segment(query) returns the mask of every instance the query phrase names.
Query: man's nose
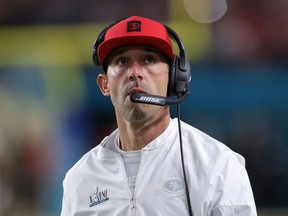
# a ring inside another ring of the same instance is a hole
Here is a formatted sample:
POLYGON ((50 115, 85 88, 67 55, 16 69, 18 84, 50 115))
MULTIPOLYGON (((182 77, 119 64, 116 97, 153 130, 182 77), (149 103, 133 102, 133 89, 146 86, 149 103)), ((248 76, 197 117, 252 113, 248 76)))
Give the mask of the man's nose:
POLYGON ((135 62, 132 63, 130 69, 130 70, 128 74, 128 79, 131 81, 142 80, 143 78, 142 72, 142 68, 140 64, 139 63, 135 61, 135 62))

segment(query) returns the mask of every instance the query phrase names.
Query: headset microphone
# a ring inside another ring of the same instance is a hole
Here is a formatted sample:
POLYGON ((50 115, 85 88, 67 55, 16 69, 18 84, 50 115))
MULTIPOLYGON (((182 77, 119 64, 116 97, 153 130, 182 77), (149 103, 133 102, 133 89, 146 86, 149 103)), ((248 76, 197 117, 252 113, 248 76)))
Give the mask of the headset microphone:
POLYGON ((136 92, 131 94, 130 99, 132 102, 137 103, 143 103, 148 104, 161 106, 178 104, 182 101, 189 95, 189 91, 186 91, 185 94, 180 97, 176 99, 169 99, 165 97, 154 95, 149 94, 139 93, 136 92))

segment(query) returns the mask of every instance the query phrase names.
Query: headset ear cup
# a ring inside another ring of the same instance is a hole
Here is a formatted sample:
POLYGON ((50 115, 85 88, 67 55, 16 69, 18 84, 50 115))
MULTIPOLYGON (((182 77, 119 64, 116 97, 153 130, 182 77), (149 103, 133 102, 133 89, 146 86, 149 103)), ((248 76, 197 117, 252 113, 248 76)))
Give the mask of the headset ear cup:
POLYGON ((170 97, 172 97, 176 95, 175 89, 176 87, 177 68, 178 60, 178 56, 174 55, 173 61, 172 64, 169 69, 169 76, 167 96, 170 97))
POLYGON ((101 65, 99 61, 98 55, 97 53, 99 45, 104 41, 104 38, 107 31, 113 24, 114 25, 113 23, 112 25, 107 27, 102 30, 98 35, 98 36, 94 42, 92 52, 92 56, 93 62, 96 66, 100 66, 101 65))

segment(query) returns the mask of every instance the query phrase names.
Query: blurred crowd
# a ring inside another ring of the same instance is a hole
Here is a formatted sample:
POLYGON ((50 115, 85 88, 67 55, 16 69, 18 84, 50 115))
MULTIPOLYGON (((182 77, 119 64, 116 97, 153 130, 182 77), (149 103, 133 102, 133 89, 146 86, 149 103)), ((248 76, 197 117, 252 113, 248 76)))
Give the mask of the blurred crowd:
MULTIPOLYGON (((256 0, 252 1, 244 0, 232 0, 227 1, 228 9, 223 18, 212 24, 214 37, 213 50, 212 57, 219 61, 253 62, 259 60, 267 62, 274 61, 283 61, 287 60, 288 41, 287 16, 288 4, 286 0, 256 0)), ((170 1, 164 0, 140 0, 136 1, 130 0, 124 0, 118 1, 108 0, 104 1, 100 0, 89 1, 71 0, 56 1, 56 0, 47 1, 41 0, 37 1, 33 0, 26 1, 10 0, 1 0, 0 5, 0 25, 5 26, 17 25, 62 24, 97 23, 110 23, 125 17, 136 14, 149 17, 164 22, 172 19, 170 15, 176 9, 169 6, 170 1)), ((191 19, 184 13, 174 15, 173 20, 191 19)), ((176 0, 173 4, 178 4, 181 9, 183 2, 182 0, 176 0)))
POLYGON ((216 48, 214 54, 216 58, 226 62, 230 60, 235 61, 254 63, 259 61, 266 64, 278 62, 287 62, 288 56, 288 21, 286 13, 288 9, 288 2, 284 0, 278 0, 274 1, 268 0, 243 1, 240 0, 231 5, 231 9, 227 13, 219 22, 215 23, 215 44, 216 48))
MULTIPOLYGON (((288 208, 287 188, 288 174, 288 97, 288 20, 287 16, 288 0, 229 0, 227 13, 218 22, 207 24, 211 29, 211 39, 209 49, 201 58, 191 60, 192 76, 190 100, 183 102, 182 119, 197 127, 220 140, 244 156, 254 192, 256 203, 259 208, 288 208)), ((114 114, 109 98, 102 97, 95 83, 95 79, 100 69, 88 64, 82 64, 72 68, 64 66, 41 67, 33 65, 24 66, 2 65, 0 60, 0 215, 6 216, 23 215, 58 215, 61 207, 62 189, 61 183, 67 170, 86 152, 99 143, 102 138, 115 128, 114 114)), ((179 21, 195 22, 187 14, 174 12, 183 7, 183 0, 178 0, 179 8, 171 8, 171 1, 161 0, 82 1, 78 0, 51 1, 37 0, 22 1, 10 0, 0 0, 0 35, 1 28, 64 24, 68 25, 92 23, 98 24, 107 23, 135 14, 150 17, 164 22, 179 21)), ((0 46, 4 45, 5 41, 0 41, 0 46)))
POLYGON ((64 23, 70 23, 74 24, 76 23, 99 22, 113 22, 124 17, 130 16, 131 14, 148 15, 157 19, 163 20, 167 19, 169 11, 168 12, 169 2, 166 0, 160 0, 156 1, 150 0, 140 0, 136 1, 130 0, 124 0, 118 1, 108 0, 104 1, 100 0, 90 0, 86 1, 74 0, 64 0, 60 1, 54 0, 49 1, 41 0, 37 1, 33 0, 26 1, 10 0, 2 0, 0 7, 0 24, 10 25, 27 24, 41 24, 64 23))

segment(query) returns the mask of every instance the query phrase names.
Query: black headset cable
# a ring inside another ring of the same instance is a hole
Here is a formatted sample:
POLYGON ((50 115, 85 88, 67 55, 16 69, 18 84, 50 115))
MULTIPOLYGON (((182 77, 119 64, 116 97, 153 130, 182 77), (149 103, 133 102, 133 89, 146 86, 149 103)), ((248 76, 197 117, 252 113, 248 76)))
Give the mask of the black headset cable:
POLYGON ((186 192, 186 197, 188 206, 189 216, 193 216, 192 206, 191 203, 189 191, 187 179, 185 168, 184 159, 183 147, 182 138, 181 128, 180 111, 180 103, 178 103, 177 106, 177 110, 178 128, 179 134, 180 148, 181 160, 183 175, 184 179, 184 183, 186 192))

